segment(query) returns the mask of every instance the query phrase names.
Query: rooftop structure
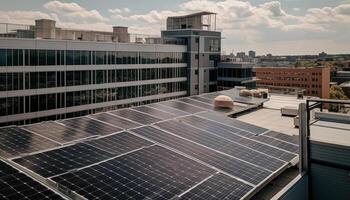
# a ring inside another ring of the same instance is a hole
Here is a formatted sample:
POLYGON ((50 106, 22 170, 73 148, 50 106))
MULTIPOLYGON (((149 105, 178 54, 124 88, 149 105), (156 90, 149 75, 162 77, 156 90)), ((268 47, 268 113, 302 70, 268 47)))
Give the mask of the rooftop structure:
POLYGON ((191 29, 204 30, 212 31, 216 31, 216 13, 210 12, 197 12, 199 13, 188 14, 190 15, 176 16, 168 17, 167 20, 167 30, 191 29))

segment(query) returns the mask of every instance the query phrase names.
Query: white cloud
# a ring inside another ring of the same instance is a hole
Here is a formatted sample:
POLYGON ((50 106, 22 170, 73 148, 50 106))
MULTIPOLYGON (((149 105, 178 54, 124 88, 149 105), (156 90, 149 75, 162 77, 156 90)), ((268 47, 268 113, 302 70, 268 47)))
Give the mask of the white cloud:
POLYGON ((296 7, 292 9, 295 11, 298 12, 302 9, 296 7))
POLYGON ((119 9, 120 8, 117 8, 113 9, 109 9, 108 11, 113 14, 117 14, 128 13, 130 12, 130 9, 129 8, 125 8, 119 9))
POLYGON ((43 19, 41 18, 50 19, 54 19, 54 15, 52 15, 45 13, 37 11, 0 11, 0 22, 6 23, 23 24, 30 24, 28 25, 34 24, 34 20, 37 19, 43 19))
POLYGON ((75 3, 65 3, 58 1, 51 1, 43 5, 45 8, 50 11, 57 14, 62 18, 66 20, 76 21, 82 23, 101 22, 105 22, 109 20, 109 19, 104 17, 96 10, 88 10, 80 6, 79 4, 75 3))

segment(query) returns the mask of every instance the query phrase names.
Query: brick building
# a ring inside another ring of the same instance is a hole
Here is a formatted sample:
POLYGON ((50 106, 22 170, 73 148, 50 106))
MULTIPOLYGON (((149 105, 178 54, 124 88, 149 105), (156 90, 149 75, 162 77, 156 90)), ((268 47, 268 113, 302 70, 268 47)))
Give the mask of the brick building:
POLYGON ((329 98, 330 82, 330 67, 324 67, 302 68, 271 68, 265 67, 263 68, 256 68, 256 72, 257 84, 258 87, 272 87, 284 89, 297 88, 304 90, 304 94, 308 96, 314 96, 322 98, 329 98))

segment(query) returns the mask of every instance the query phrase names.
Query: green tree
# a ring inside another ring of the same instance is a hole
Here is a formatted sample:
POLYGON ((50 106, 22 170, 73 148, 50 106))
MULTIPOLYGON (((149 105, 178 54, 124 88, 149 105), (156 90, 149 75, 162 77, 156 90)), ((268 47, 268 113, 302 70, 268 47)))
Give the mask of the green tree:
MULTIPOLYGON (((330 99, 344 100, 348 100, 348 99, 341 87, 336 85, 332 85, 334 86, 331 86, 330 91, 330 99)), ((342 108, 335 104, 330 104, 329 111, 335 112, 339 112, 342 108)))

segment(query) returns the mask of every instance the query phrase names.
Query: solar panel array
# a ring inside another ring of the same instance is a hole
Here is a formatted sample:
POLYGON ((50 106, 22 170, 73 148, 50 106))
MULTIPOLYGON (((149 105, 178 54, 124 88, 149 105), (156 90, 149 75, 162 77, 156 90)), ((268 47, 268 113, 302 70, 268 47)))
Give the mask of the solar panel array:
POLYGON ((213 93, 115 111, 53 122, 48 122, 21 127, 11 127, 0 129, 0 156, 21 167, 27 171, 57 184, 58 190, 73 198, 77 195, 89 199, 226 199, 240 199, 250 197, 272 178, 290 166, 292 160, 297 158, 298 148, 298 143, 293 137, 226 117, 216 111, 212 104, 213 100, 219 93, 213 93))
POLYGON ((21 199, 55 199, 59 200, 64 198, 59 195, 46 187, 33 179, 15 169, 9 165, 1 161, 0 162, 0 199, 8 200, 21 199))

